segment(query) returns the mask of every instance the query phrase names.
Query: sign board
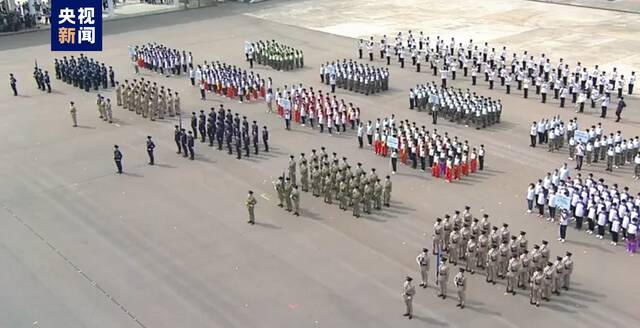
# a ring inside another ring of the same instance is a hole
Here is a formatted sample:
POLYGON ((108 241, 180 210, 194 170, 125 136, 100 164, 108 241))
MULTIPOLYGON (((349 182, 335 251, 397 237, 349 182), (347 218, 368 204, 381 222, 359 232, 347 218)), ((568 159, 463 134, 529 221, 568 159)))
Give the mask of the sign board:
POLYGON ((556 195, 555 200, 555 204, 557 208, 568 210, 570 209, 571 198, 567 196, 561 195, 556 195))
POLYGON ((395 137, 387 137, 386 143, 388 147, 394 149, 398 149, 398 139, 395 137))
POLYGON ((102 51, 102 0, 51 0, 51 51, 102 51))
POLYGON ((574 133, 574 140, 581 143, 586 144, 589 140, 589 135, 586 131, 576 130, 574 133))
POLYGON ((281 106, 286 110, 291 110, 291 101, 288 99, 284 99, 284 97, 281 101, 281 106))

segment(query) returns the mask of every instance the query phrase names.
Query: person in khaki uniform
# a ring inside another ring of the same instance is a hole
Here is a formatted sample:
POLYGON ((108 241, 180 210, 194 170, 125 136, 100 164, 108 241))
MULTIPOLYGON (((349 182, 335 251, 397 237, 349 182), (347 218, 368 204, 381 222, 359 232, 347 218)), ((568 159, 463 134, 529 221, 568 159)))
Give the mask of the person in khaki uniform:
POLYGON ((428 250, 427 248, 423 248, 421 253, 416 257, 416 261, 419 267, 420 271, 421 278, 421 282, 419 286, 423 288, 427 288, 428 280, 428 274, 430 261, 429 256, 428 250))
POLYGON ((274 181, 274 187, 277 193, 279 202, 278 205, 279 207, 283 207, 284 197, 284 190, 283 177, 281 176, 277 179, 279 180, 274 181))
POLYGON ((478 245, 477 247, 476 237, 472 235, 467 243, 465 253, 466 263, 465 270, 471 272, 469 273, 473 275, 475 273, 475 269, 477 266, 477 261, 478 259, 476 254, 478 245))
POLYGON ((382 206, 382 198, 383 188, 381 184, 379 179, 377 179, 373 187, 373 205, 374 209, 380 210, 382 206))
POLYGON ((171 89, 168 89, 167 96, 167 110, 169 117, 173 117, 175 116, 174 105, 174 101, 173 94, 171 91, 171 89))
POLYGON ((301 179, 301 188, 303 192, 308 192, 309 190, 309 172, 307 163, 306 159, 302 159, 299 164, 299 168, 301 179))
POLYGON ((363 196, 363 211, 367 214, 371 214, 371 204, 373 193, 373 189, 369 183, 367 182, 365 185, 363 196))
POLYGON ((507 266, 507 276, 506 293, 510 293, 514 296, 516 294, 515 289, 518 273, 520 270, 520 262, 517 254, 512 254, 507 266))
POLYGON ((248 208, 249 220, 246 222, 252 225, 255 224, 255 215, 254 210, 256 203, 257 205, 257 201, 253 196, 253 191, 249 190, 246 202, 247 210, 248 208))
POLYGON ((125 85, 122 92, 122 105, 123 109, 129 109, 129 99, 130 87, 128 83, 128 82, 125 81, 125 85))
POLYGON ((286 178, 284 186, 284 194, 283 194, 286 205, 286 209, 289 213, 293 210, 293 206, 292 202, 291 195, 293 188, 293 184, 290 179, 291 178, 286 178))
POLYGON ((341 180, 339 186, 339 196, 338 194, 339 202, 339 208, 345 211, 348 209, 348 198, 347 194, 349 190, 347 185, 344 180, 341 180))
POLYGON ((526 289, 526 286, 530 279, 531 265, 532 267, 530 256, 528 250, 525 249, 520 256, 520 271, 518 274, 518 279, 517 286, 523 289, 526 289))
POLYGON ((459 268, 459 272, 454 278, 454 285, 456 286, 458 298, 458 302, 457 306, 461 308, 462 310, 465 306, 466 294, 466 278, 464 274, 465 270, 464 268, 459 268))
POLYGON ((332 204, 333 198, 332 193, 333 189, 331 177, 328 174, 324 179, 323 191, 324 197, 324 202, 330 204, 332 204))
POLYGON ((499 246, 498 251, 499 255, 498 260, 498 268, 497 273, 499 278, 505 278, 506 276, 507 270, 508 260, 510 257, 510 250, 507 241, 503 241, 501 245, 499 246))
POLYGON ((101 117, 104 121, 108 121, 109 119, 107 111, 107 103, 104 97, 101 97, 101 101, 99 105, 99 109, 101 113, 101 117))
POLYGON ((407 275, 404 285, 403 284, 402 296, 404 300, 406 307, 406 312, 402 315, 408 317, 408 319, 412 319, 413 313, 413 308, 412 306, 413 298, 415 294, 415 288, 412 284, 412 278, 408 276, 407 275))
POLYGON ((353 216, 357 218, 361 217, 360 216, 360 208, 361 194, 358 188, 353 188, 351 199, 352 199, 353 211, 353 216))
POLYGON ((571 252, 566 252, 566 256, 562 259, 562 263, 564 267, 563 284, 562 288, 568 291, 570 286, 570 277, 572 273, 573 269, 573 262, 571 258, 572 254, 571 252))
POLYGON ((486 263, 486 271, 487 269, 486 277, 486 281, 491 283, 495 285, 496 283, 495 278, 496 280, 496 275, 498 259, 499 255, 495 245, 492 244, 487 254, 486 263))
POLYGON ((72 127, 77 127, 77 110, 75 106, 73 101, 71 101, 70 104, 70 113, 73 123, 72 127))
POLYGON ((555 272, 555 269, 552 262, 548 262, 546 267, 544 268, 542 272, 544 279, 543 278, 542 289, 542 299, 548 301, 550 300, 552 290, 552 286, 555 272))
POLYGON ((174 102, 174 107, 175 115, 176 115, 180 116, 181 112, 180 103, 180 98, 177 91, 176 93, 175 91, 174 102))
POLYGON ((122 88, 118 81, 117 83, 116 81, 116 101, 117 101, 116 105, 118 106, 122 106, 123 102, 122 101, 122 88))
POLYGON ((437 255, 438 250, 442 251, 443 249, 443 225, 442 220, 441 218, 437 218, 435 223, 434 226, 434 231, 432 237, 432 239, 433 255, 437 255))
POLYGON ((102 105, 103 101, 103 99, 101 95, 99 93, 97 96, 96 104, 99 115, 99 118, 102 119, 104 118, 102 105))
POLYGON ((535 270, 530 280, 530 304, 535 305, 538 307, 540 306, 540 302, 542 291, 544 277, 541 270, 539 268, 535 268, 535 270))
POLYGON ((291 192, 289 197, 290 197, 293 207, 293 213, 294 215, 299 216, 299 206, 300 196, 297 185, 293 185, 291 192))
POLYGON ((392 183, 388 174, 385 178, 383 185, 383 205, 387 207, 391 206, 390 205, 390 197, 392 190, 392 183))
POLYGON ((459 245, 461 241, 461 237, 457 227, 454 227, 453 230, 450 235, 449 240, 448 255, 451 260, 452 265, 457 265, 457 261, 459 257, 459 245))
POLYGON ((562 288, 563 283, 564 279, 564 265, 562 262, 563 258, 559 256, 556 259, 555 263, 553 265, 555 269, 555 273, 553 277, 553 281, 552 283, 553 287, 552 289, 554 294, 560 296, 560 291, 562 288))
POLYGON ((161 92, 163 93, 160 93, 159 98, 160 98, 158 110, 158 118, 162 120, 164 118, 167 111, 167 106, 165 92, 161 92))
POLYGON ((440 264, 438 268, 438 277, 437 281, 438 283, 439 291, 437 296, 446 299, 447 293, 447 287, 449 272, 449 267, 447 263, 447 259, 446 258, 442 258, 440 264))
MULTIPOLYGON (((155 103, 152 97, 149 97, 148 101, 147 102, 148 106, 147 112, 148 110, 148 115, 151 121, 155 121, 155 119, 156 109, 154 103, 155 103)), ((143 117, 145 117, 144 113, 143 112, 143 117)))

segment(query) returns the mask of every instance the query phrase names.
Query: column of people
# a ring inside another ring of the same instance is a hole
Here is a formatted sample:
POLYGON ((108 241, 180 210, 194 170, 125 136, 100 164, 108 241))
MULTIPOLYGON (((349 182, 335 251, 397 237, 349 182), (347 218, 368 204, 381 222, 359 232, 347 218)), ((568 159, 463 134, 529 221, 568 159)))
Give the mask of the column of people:
POLYGON ((358 63, 350 59, 344 59, 321 65, 320 72, 321 82, 331 87, 331 93, 335 93, 335 87, 367 95, 377 93, 388 90, 389 86, 389 72, 387 68, 382 68, 371 66, 367 64, 358 63))
MULTIPOLYGON (((405 55, 412 57, 412 63, 420 71, 420 58, 424 56, 425 61, 429 63, 434 75, 440 74, 444 87, 448 78, 456 80, 456 71, 462 71, 464 78, 471 74, 472 84, 476 84, 478 75, 484 75, 484 80, 491 90, 498 79, 508 94, 512 92, 512 84, 517 85, 517 89, 522 91, 524 97, 528 99, 530 87, 535 87, 535 91, 543 103, 547 103, 547 95, 553 92, 561 107, 565 106, 566 98, 570 96, 572 102, 581 113, 584 109, 584 102, 590 99, 600 102, 601 116, 605 117, 614 95, 619 99, 616 109, 618 118, 626 105, 623 100, 623 93, 632 94, 636 78, 634 71, 625 78, 615 67, 608 73, 597 65, 590 69, 578 62, 573 71, 562 57, 554 66, 546 55, 542 54, 537 58, 525 51, 519 57, 515 52, 509 57, 505 46, 499 51, 485 43, 480 49, 471 39, 465 46, 453 38, 448 42, 438 36, 433 40, 421 32, 415 37, 410 30, 405 43, 402 32, 398 33, 392 45, 385 35, 379 42, 380 58, 386 58, 389 66, 392 50, 403 68, 405 55)), ((365 47, 369 55, 370 62, 374 59, 373 53, 375 44, 372 36, 369 41, 360 40, 357 47, 361 58, 365 47)))
POLYGON ((260 75, 250 71, 248 72, 238 67, 217 61, 209 63, 206 60, 203 65, 198 65, 193 69, 190 70, 190 79, 193 86, 198 85, 201 95, 201 100, 206 100, 206 94, 210 93, 225 97, 232 99, 238 99, 240 103, 265 98, 267 91, 267 87, 273 85, 270 77, 267 83, 260 75))
POLYGON ((325 203, 331 204, 335 201, 343 211, 347 211, 351 207, 353 216, 359 219, 362 211, 366 214, 372 214, 372 209, 381 210, 383 206, 390 207, 392 184, 390 176, 386 176, 383 182, 378 176, 374 167, 367 176, 361 163, 357 163, 354 171, 345 156, 340 160, 334 151, 330 159, 323 146, 318 154, 313 148, 308 159, 303 152, 297 162, 292 154, 287 166, 287 172, 274 181, 274 186, 278 196, 279 202, 278 206, 284 207, 295 215, 299 215, 299 204, 300 196, 298 190, 298 175, 302 192, 311 192, 314 197, 323 197, 325 203))
POLYGON ((438 178, 443 177, 448 183, 480 170, 484 170, 485 160, 485 149, 482 143, 479 148, 471 147, 468 140, 460 141, 456 135, 452 137, 446 132, 442 133, 435 129, 429 132, 425 126, 418 127, 415 121, 411 123, 407 120, 401 120, 397 121, 393 113, 389 118, 379 119, 374 122, 370 121, 359 126, 358 133, 359 148, 363 147, 365 134, 368 146, 373 150, 375 154, 384 157, 390 156, 391 161, 392 175, 398 171, 398 162, 414 169, 420 169, 423 173, 429 168, 433 177, 438 178))
POLYGON ((416 87, 409 90, 409 109, 423 110, 427 110, 432 117, 433 124, 437 124, 437 120, 440 115, 443 115, 445 119, 458 124, 464 124, 466 128, 471 124, 477 129, 485 128, 500 123, 503 107, 500 100, 494 100, 490 97, 479 96, 468 89, 464 91, 460 89, 456 90, 452 87, 449 88, 439 87, 433 82, 426 85, 416 85, 416 87))
POLYGON ((154 42, 142 45, 129 46, 128 50, 135 70, 137 74, 140 68, 149 70, 168 77, 174 75, 188 74, 188 69, 193 69, 193 56, 191 52, 177 50, 154 42))
POLYGON ((245 44, 245 60, 249 62, 252 69, 253 67, 253 61, 256 60, 258 64, 269 66, 276 70, 285 71, 301 68, 304 66, 304 57, 302 51, 281 43, 277 42, 274 40, 268 40, 264 41, 260 40, 256 42, 245 44))
MULTIPOLYGON (((598 178, 590 173, 584 179, 580 173, 571 178, 570 171, 566 163, 562 167, 549 173, 543 178, 534 183, 530 183, 526 191, 527 213, 532 214, 535 210, 540 219, 546 218, 547 221, 555 222, 558 217, 558 207, 564 206, 567 211, 567 217, 560 217, 560 224, 566 226, 571 221, 575 222, 575 228, 579 231, 583 231, 583 224, 586 218, 586 233, 595 235, 598 239, 602 239, 608 234, 611 239, 611 245, 617 245, 621 238, 627 241, 627 251, 631 254, 636 252, 638 242, 637 233, 640 202, 640 192, 634 197, 627 186, 621 188, 615 183, 609 184, 602 178, 598 178), (569 197, 569 207, 558 200, 562 197, 569 197)), ((564 235, 559 238, 565 240, 564 235)))

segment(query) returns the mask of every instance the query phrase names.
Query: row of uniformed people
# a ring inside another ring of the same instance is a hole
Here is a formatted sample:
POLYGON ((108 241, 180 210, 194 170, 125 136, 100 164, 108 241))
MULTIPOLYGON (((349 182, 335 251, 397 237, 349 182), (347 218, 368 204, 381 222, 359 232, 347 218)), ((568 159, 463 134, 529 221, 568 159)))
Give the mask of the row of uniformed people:
POLYGON ((322 65, 320 69, 321 82, 331 86, 334 93, 336 87, 357 92, 367 95, 388 90, 389 86, 389 72, 387 68, 379 68, 355 62, 350 59, 348 60, 344 59, 341 61, 336 61, 322 65))
POLYGON ((260 74, 257 74, 252 71, 248 72, 237 67, 216 61, 209 64, 205 61, 204 65, 199 65, 190 71, 190 76, 192 85, 196 85, 196 81, 201 90, 201 96, 204 100, 205 92, 213 92, 219 95, 231 98, 239 98, 241 103, 245 100, 255 100, 259 98, 264 98, 269 87, 271 89, 272 81, 270 76, 267 81, 261 78, 260 74))
POLYGON ((154 71, 167 76, 171 75, 181 75, 182 72, 187 73, 187 69, 193 66, 193 56, 191 52, 181 51, 154 42, 142 45, 128 46, 129 53, 135 65, 139 67, 154 71))
POLYGON ((156 83, 141 78, 140 80, 134 79, 131 83, 126 79, 123 87, 118 83, 116 86, 116 97, 117 105, 141 115, 146 118, 147 116, 153 121, 157 119, 163 119, 166 115, 173 117, 181 114, 180 99, 178 92, 172 92, 171 89, 160 86, 156 83))
POLYGON ((269 133, 266 126, 263 126, 261 134, 256 120, 250 125, 246 116, 242 116, 242 121, 238 113, 232 113, 230 109, 225 110, 221 103, 217 113, 213 107, 207 116, 202 109, 199 115, 192 111, 190 126, 191 130, 197 140, 199 132, 201 142, 204 143, 209 139, 209 146, 213 148, 214 142, 217 142, 218 150, 223 150, 223 145, 226 145, 227 150, 230 155, 236 150, 236 155, 239 160, 242 156, 242 151, 244 151, 246 157, 250 156, 250 149, 252 148, 255 155, 259 154, 259 145, 260 133, 262 136, 262 142, 264 146, 264 151, 269 152, 269 133))
MULTIPOLYGON (((570 81, 580 82, 581 88, 585 89, 586 81, 591 80, 593 85, 600 85, 611 84, 621 95, 625 87, 628 94, 632 94, 636 78, 635 72, 631 72, 626 78, 615 67, 608 73, 596 65, 590 69, 578 62, 572 71, 562 57, 554 66, 544 53, 537 59, 525 50, 519 57, 515 52, 508 58, 507 49, 504 45, 499 52, 485 42, 481 48, 471 40, 464 45, 453 38, 448 42, 438 36, 433 40, 421 32, 415 37, 410 30, 405 45, 404 38, 401 32, 396 35, 394 44, 390 44, 385 35, 380 41, 379 46, 382 58, 387 49, 393 47, 396 56, 400 56, 406 48, 414 58, 424 55, 427 63, 437 57, 450 65, 454 64, 466 72, 468 67, 474 67, 480 64, 492 67, 511 67, 511 72, 515 73, 519 67, 528 77, 542 76, 545 81, 549 81, 554 72, 562 81, 565 86, 570 81)), ((358 44, 359 53, 366 46, 369 52, 373 52, 374 45, 373 36, 366 44, 361 40, 358 44)), ((488 81, 486 71, 484 81, 488 81)), ((373 60, 372 54, 369 59, 373 60)), ((600 89, 601 95, 604 90, 600 89)))
POLYGON ((254 57, 259 64, 269 66, 277 70, 291 70, 304 67, 304 57, 302 51, 286 45, 271 40, 264 41, 260 40, 245 46, 245 59, 250 62, 252 68, 252 62, 254 57))
POLYGON ((575 222, 575 228, 582 232, 585 221, 587 226, 586 233, 595 234, 598 239, 603 239, 608 232, 611 237, 611 244, 615 246, 621 240, 628 240, 627 251, 635 252, 638 240, 637 231, 640 208, 640 194, 633 196, 628 187, 621 188, 616 184, 608 185, 604 178, 597 178, 590 174, 584 179, 580 176, 562 178, 567 170, 566 164, 535 183, 530 183, 526 193, 526 198, 529 206, 528 213, 532 212, 534 204, 537 208, 539 217, 546 217, 548 221, 555 222, 557 206, 556 199, 561 195, 568 197, 570 201, 570 205, 566 214, 569 220, 575 222))
POLYGON ((501 101, 481 96, 477 96, 475 92, 471 93, 468 89, 464 92, 460 89, 456 90, 452 87, 448 88, 437 87, 434 83, 426 85, 418 85, 409 91, 409 104, 410 109, 414 109, 423 110, 428 109, 430 114, 433 115, 433 122, 437 124, 437 116, 442 115, 452 122, 463 123, 467 126, 472 123, 477 129, 500 123, 501 114, 503 110, 501 101))
MULTIPOLYGON (((317 95, 312 86, 308 90, 300 84, 298 86, 284 87, 282 91, 278 88, 276 89, 275 100, 277 107, 276 113, 286 119, 291 120, 304 126, 308 125, 313 129, 318 126, 322 134, 326 127, 331 135, 335 129, 336 133, 345 132, 348 124, 352 130, 360 123, 360 108, 350 103, 347 104, 344 99, 338 99, 335 95, 331 96, 321 90, 317 90, 317 95), (285 99, 290 105, 290 109, 285 108, 285 99)), ((267 106, 270 105, 268 101, 267 106)))
MULTIPOLYGON (((390 176, 386 176, 383 182, 379 179, 374 167, 368 176, 359 162, 353 172, 346 156, 339 160, 337 154, 333 153, 330 159, 323 146, 318 154, 313 148, 308 161, 303 152, 299 159, 299 166, 297 166, 294 156, 290 156, 285 180, 284 175, 274 182, 281 208, 285 202, 288 211, 292 210, 292 200, 290 194, 293 186, 297 185, 298 172, 300 177, 300 184, 302 191, 307 192, 311 191, 314 197, 323 196, 325 203, 331 204, 335 201, 339 203, 339 208, 345 211, 352 207, 354 217, 360 217, 361 210, 368 215, 372 212, 372 208, 380 210, 384 206, 389 207, 392 188, 390 176)), ((298 212, 298 206, 295 202, 293 206, 294 214, 298 212)))
POLYGON ((111 87, 115 87, 115 74, 111 65, 107 71, 105 64, 91 58, 85 56, 81 53, 78 59, 71 55, 69 59, 65 56, 61 59, 55 58, 54 61, 56 79, 61 80, 68 84, 73 84, 73 86, 83 89, 88 93, 92 86, 94 90, 98 90, 100 86, 104 89, 108 88, 110 82, 111 87))
MULTIPOLYGON (((473 274, 479 269, 485 269, 487 283, 496 284, 496 278, 506 279, 506 292, 515 295, 517 286, 525 291, 529 287, 530 303, 539 306, 540 298, 549 300, 552 293, 559 295, 561 289, 569 290, 570 284, 570 276, 573 271, 572 253, 567 252, 564 258, 556 257, 556 261, 551 262, 551 252, 547 241, 543 240, 540 247, 537 243, 529 253, 526 232, 520 231, 518 236, 511 234, 508 224, 504 223, 500 229, 496 226, 492 226, 488 214, 484 214, 482 219, 474 218, 467 206, 462 214, 457 210, 453 216, 445 215, 444 220, 437 218, 433 231, 433 254, 442 256, 446 253, 448 261, 437 266, 438 276, 439 296, 446 296, 446 284, 448 276, 448 262, 454 265, 458 265, 460 261, 464 261, 465 270, 473 274)), ((429 255, 424 251, 416 260, 420 266, 422 278, 422 287, 426 289, 429 268, 419 264, 426 262, 423 259, 429 255)))

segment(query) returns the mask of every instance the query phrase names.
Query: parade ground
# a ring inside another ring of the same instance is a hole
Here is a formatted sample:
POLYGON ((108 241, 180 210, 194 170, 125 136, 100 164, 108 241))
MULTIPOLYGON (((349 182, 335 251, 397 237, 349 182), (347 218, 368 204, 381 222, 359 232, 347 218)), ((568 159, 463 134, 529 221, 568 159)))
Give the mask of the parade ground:
MULTIPOLYGON (((49 30, 0 38, 0 75, 5 83, 0 90, 0 269, 0 328, 46 327, 67 328, 298 327, 634 327, 639 322, 637 277, 640 262, 622 247, 569 228, 566 244, 557 243, 559 226, 525 213, 527 186, 568 161, 566 148, 558 154, 528 147, 530 123, 560 114, 565 123, 576 116, 584 128, 602 122, 607 133, 622 130, 626 138, 640 134, 640 101, 637 94, 628 98, 621 122, 615 123, 613 103, 605 120, 589 107, 580 115, 571 104, 561 110, 555 100, 543 105, 536 95, 524 100, 520 91, 507 95, 502 87, 490 91, 484 80, 474 87, 466 77, 448 83, 503 102, 502 123, 478 130, 441 119, 435 127, 426 112, 409 111, 409 88, 439 79, 424 62, 420 74, 409 64, 403 69, 391 58, 389 91, 367 96, 337 88, 336 95, 360 108, 363 121, 391 116, 416 122, 486 149, 485 170, 451 183, 403 165, 392 177, 391 206, 357 218, 306 193, 301 193, 299 218, 279 208, 272 182, 286 170, 289 157, 323 147, 354 164, 361 161, 366 172, 375 167, 380 178, 391 173, 389 158, 376 157, 370 148, 359 149, 355 131, 330 136, 294 123, 288 132, 281 117, 267 113, 264 101, 245 103, 208 94, 206 102, 185 76, 168 78, 144 69, 136 77, 126 47, 154 42, 193 53, 194 63, 221 61, 250 70, 243 53, 245 41, 275 40, 304 51, 304 69, 283 72, 255 64, 252 71, 273 79, 274 87, 297 84, 329 91, 319 80, 320 64, 344 58, 357 59, 357 39, 408 31, 484 44, 537 56, 544 52, 555 62, 562 56, 572 69, 579 60, 587 67, 618 68, 624 75, 640 68, 640 15, 527 1, 373 1, 290 1, 253 4, 225 3, 218 6, 105 22, 102 52, 84 54, 112 66, 118 81, 143 77, 180 93, 184 127, 188 127, 190 113, 223 105, 270 129, 270 152, 240 159, 196 141, 194 162, 177 155, 172 133, 178 118, 151 121, 114 105, 114 124, 99 120, 94 90, 88 93, 53 78, 53 59, 78 53, 51 53, 49 30), (574 264, 571 289, 536 308, 529 304, 528 290, 506 295, 503 278, 495 286, 485 282, 484 273, 467 276, 467 308, 457 308, 453 284, 445 301, 436 297, 433 257, 429 274, 429 289, 418 288, 419 272, 415 259, 423 247, 431 248, 434 219, 464 208, 467 204, 475 217, 487 213, 493 225, 508 223, 513 235, 526 230, 530 246, 549 240, 552 259, 572 251, 574 264), (413 320, 403 317, 402 285, 407 274, 413 277, 416 289, 413 320), (52 94, 38 90, 32 76, 35 61, 52 75, 52 94), (256 225, 247 225, 247 190, 256 195, 256 225), (156 165, 149 167, 145 145, 147 135, 156 141, 156 165), (123 154, 124 175, 115 174, 113 144, 118 144, 123 154), (10 72, 16 76, 20 96, 14 98, 6 82, 10 72), (75 101, 79 127, 72 128, 68 101, 75 101)), ((590 172, 637 194, 640 188, 630 165, 606 173, 602 164, 583 168, 583 178, 590 172)), ((99 92, 115 101, 113 88, 99 92)), ((375 66, 385 66, 376 53, 375 66)))

